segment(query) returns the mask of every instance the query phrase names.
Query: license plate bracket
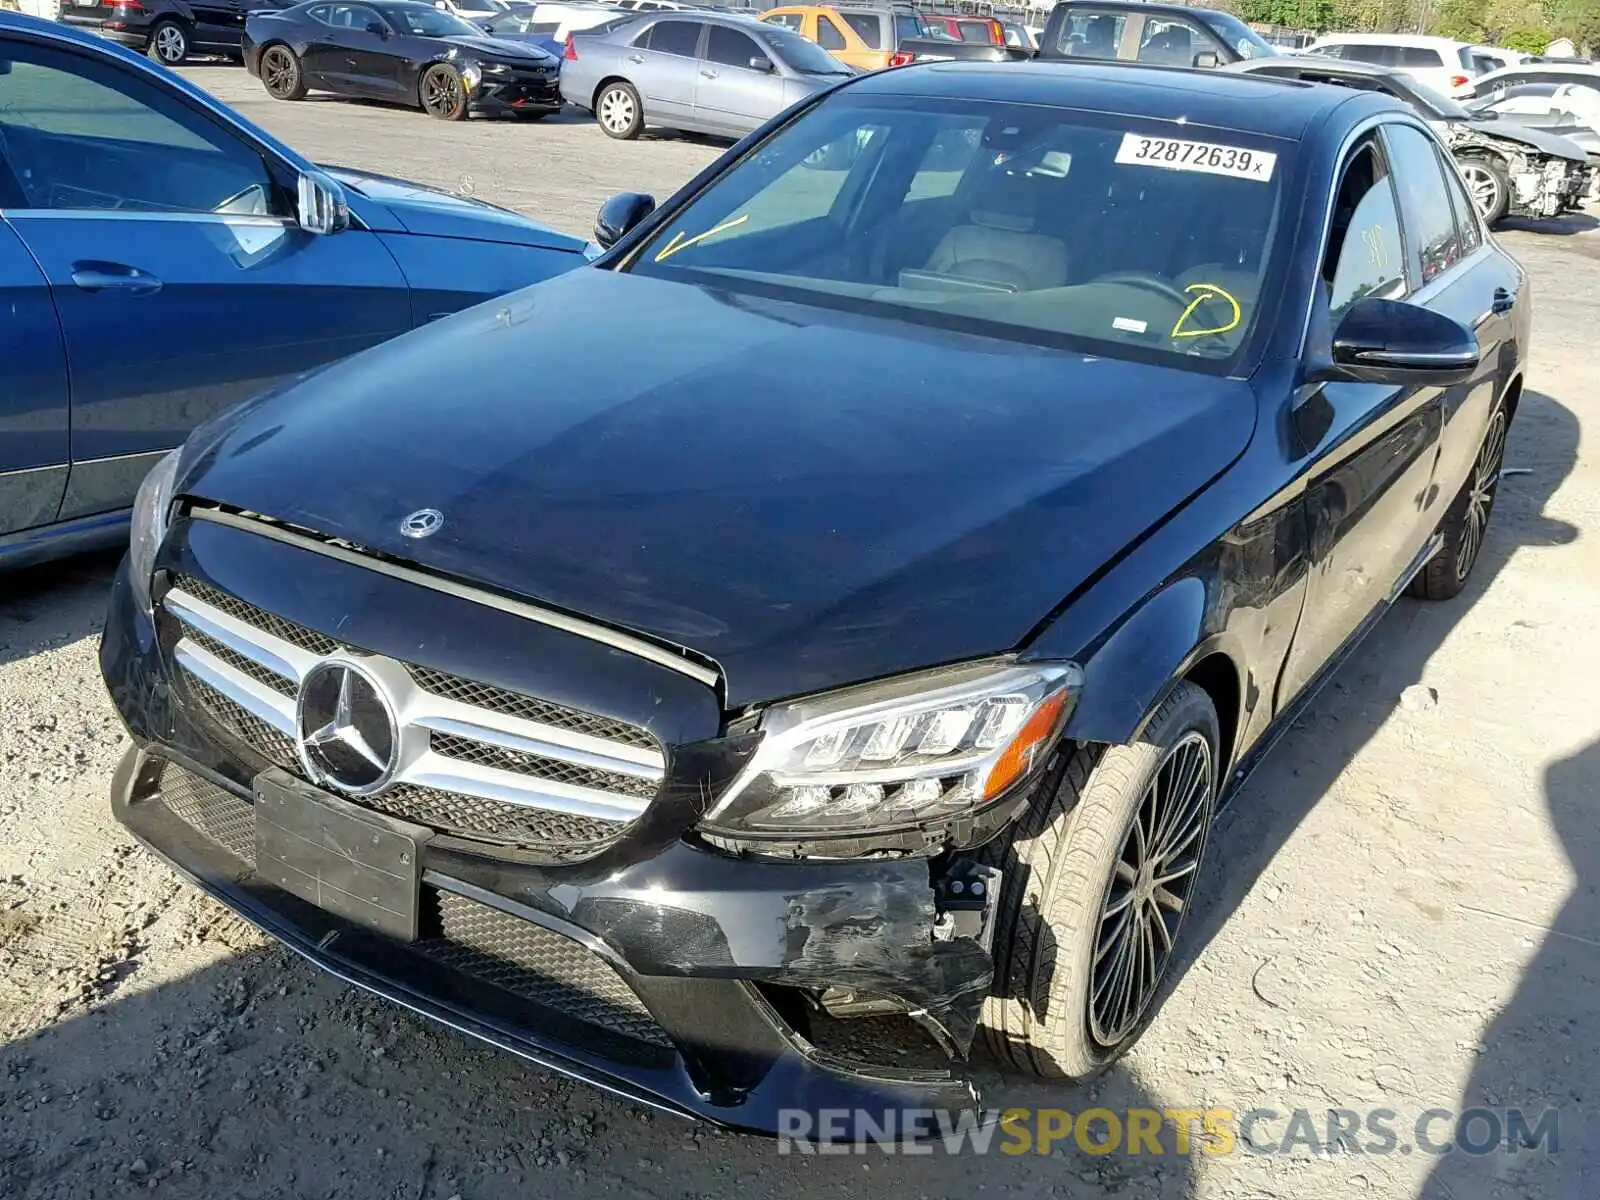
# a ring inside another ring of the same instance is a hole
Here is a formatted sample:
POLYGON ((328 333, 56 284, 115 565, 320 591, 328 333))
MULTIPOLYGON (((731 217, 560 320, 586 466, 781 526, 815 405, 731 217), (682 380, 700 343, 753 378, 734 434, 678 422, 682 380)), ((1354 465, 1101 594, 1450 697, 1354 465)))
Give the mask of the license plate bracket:
POLYGON ((255 777, 256 876, 333 914, 402 941, 415 941, 418 935, 423 846, 432 831, 371 812, 280 771, 272 770, 255 777))

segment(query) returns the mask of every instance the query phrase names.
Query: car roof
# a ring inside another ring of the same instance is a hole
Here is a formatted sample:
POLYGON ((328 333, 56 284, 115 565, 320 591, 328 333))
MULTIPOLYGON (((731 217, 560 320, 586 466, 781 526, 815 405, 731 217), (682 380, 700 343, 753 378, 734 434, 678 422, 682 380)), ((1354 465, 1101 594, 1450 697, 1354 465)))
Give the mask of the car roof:
POLYGON ((1469 44, 1440 36, 1374 32, 1370 33, 1351 32, 1347 33, 1332 33, 1319 36, 1313 44, 1376 44, 1433 48, 1448 47, 1463 47, 1469 44))
POLYGON ((1237 73, 1285 76, 1300 70, 1321 74, 1389 78, 1406 74, 1399 68, 1353 60, 1346 60, 1312 54, 1246 60, 1228 65, 1225 69, 1237 73))
POLYGON ((1141 0, 1076 0, 1070 3, 1056 4, 1056 8, 1084 7, 1115 11, 1132 10, 1177 16, 1226 16, 1221 10, 1178 3, 1148 2, 1141 0))
POLYGON ((913 65, 859 77, 842 86, 855 93, 1007 101, 1167 119, 1179 116, 1194 123, 1298 140, 1315 121, 1346 105, 1352 122, 1373 111, 1411 111, 1401 101, 1383 94, 1259 75, 1123 64, 1040 61, 1020 64, 965 61, 951 61, 913 65))

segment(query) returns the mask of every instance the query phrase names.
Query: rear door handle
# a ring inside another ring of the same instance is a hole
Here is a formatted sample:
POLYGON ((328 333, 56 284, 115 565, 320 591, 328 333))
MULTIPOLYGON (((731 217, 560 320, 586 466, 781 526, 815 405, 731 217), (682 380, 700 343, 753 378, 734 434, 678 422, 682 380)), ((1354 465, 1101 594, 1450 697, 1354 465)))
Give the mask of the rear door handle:
POLYGON ((627 57, 629 62, 636 64, 641 64, 645 61, 642 55, 633 54, 628 56, 627 57))
POLYGON ((1514 308, 1516 300, 1516 294, 1502 287, 1495 289, 1490 310, 1494 313, 1499 314, 1509 313, 1514 308))
POLYGON ((161 289, 162 283, 158 278, 137 268, 113 262, 81 261, 72 265, 71 279, 75 286, 82 290, 90 292, 118 291, 139 295, 153 294, 161 289))
POLYGON ((718 78, 718 73, 711 70, 703 70, 700 71, 700 75, 705 78, 712 79, 718 78))

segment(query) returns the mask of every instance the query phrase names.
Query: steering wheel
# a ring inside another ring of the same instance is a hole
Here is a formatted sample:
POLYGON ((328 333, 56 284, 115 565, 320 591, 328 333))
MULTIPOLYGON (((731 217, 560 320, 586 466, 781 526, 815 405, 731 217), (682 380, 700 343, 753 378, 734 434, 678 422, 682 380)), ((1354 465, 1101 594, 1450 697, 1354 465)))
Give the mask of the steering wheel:
POLYGON ((1194 296, 1179 289, 1175 285, 1156 277, 1135 272, 1118 272, 1095 278, 1092 283, 1114 283, 1127 285, 1160 295, 1177 303, 1181 309, 1186 308, 1195 300, 1194 296))

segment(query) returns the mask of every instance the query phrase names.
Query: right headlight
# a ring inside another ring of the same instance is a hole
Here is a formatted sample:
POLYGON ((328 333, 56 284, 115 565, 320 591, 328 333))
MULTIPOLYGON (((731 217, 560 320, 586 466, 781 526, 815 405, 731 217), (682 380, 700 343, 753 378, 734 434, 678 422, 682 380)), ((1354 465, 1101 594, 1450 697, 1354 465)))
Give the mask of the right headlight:
POLYGON ((903 677, 776 705, 762 716, 762 741, 749 764, 707 815, 703 824, 711 829, 795 835, 889 829, 960 816, 994 802, 1036 771, 1068 718, 1082 683, 1082 671, 1072 663, 1026 664, 992 661, 903 677))
POLYGON ((148 615, 153 608, 150 590, 156 555, 167 532, 173 488, 182 451, 181 447, 168 452, 148 474, 138 490, 132 511, 129 556, 129 579, 135 596, 143 611, 148 615))

